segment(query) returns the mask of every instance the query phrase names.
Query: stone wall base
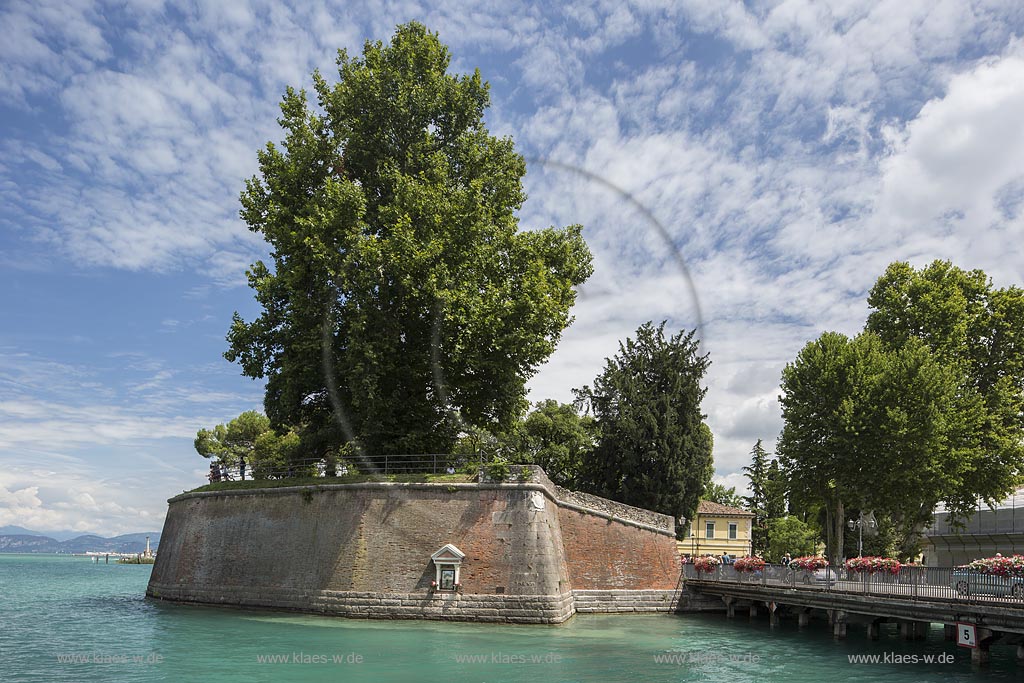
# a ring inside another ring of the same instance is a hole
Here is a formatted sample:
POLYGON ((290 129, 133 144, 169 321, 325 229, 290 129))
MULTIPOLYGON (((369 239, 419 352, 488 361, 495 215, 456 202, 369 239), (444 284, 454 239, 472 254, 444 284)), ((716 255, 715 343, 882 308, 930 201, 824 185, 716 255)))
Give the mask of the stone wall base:
POLYGON ((376 593, 294 589, 279 587, 168 586, 161 584, 150 584, 147 597, 183 603, 292 610, 308 613, 355 618, 396 619, 425 619, 484 622, 557 624, 565 621, 577 613, 662 613, 708 611, 724 611, 725 607, 720 598, 695 594, 685 590, 576 590, 562 595, 542 596, 476 595, 445 593, 376 593))
POLYGON ((677 591, 673 590, 573 590, 572 594, 575 601, 575 612, 584 613, 658 612, 675 612, 677 591))
POLYGON ((692 612, 727 612, 727 607, 720 596, 706 595, 689 590, 683 589, 680 593, 676 611, 681 613, 692 612))
POLYGON ((572 594, 544 596, 478 595, 446 593, 373 593, 291 589, 278 587, 248 587, 190 586, 186 588, 151 583, 147 592, 148 597, 176 602, 292 610, 310 613, 354 618, 451 620, 485 622, 558 624, 574 614, 572 594))

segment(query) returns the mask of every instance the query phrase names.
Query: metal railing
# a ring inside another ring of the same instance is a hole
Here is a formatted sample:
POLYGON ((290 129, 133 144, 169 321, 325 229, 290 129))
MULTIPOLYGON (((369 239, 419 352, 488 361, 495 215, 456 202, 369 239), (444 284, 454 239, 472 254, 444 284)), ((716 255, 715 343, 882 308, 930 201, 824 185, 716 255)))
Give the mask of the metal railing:
POLYGON ((740 572, 730 565, 722 565, 710 572, 698 572, 693 564, 684 564, 682 573, 686 581, 726 583, 848 594, 868 594, 873 596, 920 600, 939 600, 965 602, 1004 603, 1011 606, 1024 607, 1024 577, 1003 577, 975 572, 959 567, 927 567, 911 566, 903 567, 895 574, 886 572, 862 573, 833 567, 812 571, 793 569, 784 565, 767 565, 764 570, 752 573, 740 572))
POLYGON ((257 461, 242 465, 211 462, 208 478, 211 482, 249 480, 339 476, 354 474, 372 475, 421 474, 444 474, 465 473, 471 464, 468 456, 448 454, 390 454, 359 456, 331 461, 323 458, 265 462, 257 461))

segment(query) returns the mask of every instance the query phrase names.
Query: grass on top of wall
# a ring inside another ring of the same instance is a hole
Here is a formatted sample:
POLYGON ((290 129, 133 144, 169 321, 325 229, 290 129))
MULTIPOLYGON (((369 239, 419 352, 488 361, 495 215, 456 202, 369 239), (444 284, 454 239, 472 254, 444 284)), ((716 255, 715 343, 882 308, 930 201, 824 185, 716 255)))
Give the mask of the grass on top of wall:
POLYGON ((421 483, 468 483, 477 481, 475 475, 458 473, 454 474, 393 474, 385 475, 363 474, 352 474, 334 477, 303 477, 280 479, 268 479, 218 482, 204 485, 183 493, 248 489, 258 489, 282 487, 372 482, 421 483))

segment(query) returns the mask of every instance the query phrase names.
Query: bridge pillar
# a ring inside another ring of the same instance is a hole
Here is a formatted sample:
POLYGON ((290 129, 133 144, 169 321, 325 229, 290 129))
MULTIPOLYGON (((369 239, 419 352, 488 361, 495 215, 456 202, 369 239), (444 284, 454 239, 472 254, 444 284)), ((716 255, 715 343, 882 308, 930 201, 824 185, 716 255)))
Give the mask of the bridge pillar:
POLYGON ((943 625, 944 633, 944 640, 949 641, 955 640, 956 636, 956 629, 955 625, 945 624, 943 625))
POLYGON ((808 625, 810 620, 810 612, 805 610, 798 613, 798 626, 803 627, 808 625))
POLYGON ((1018 664, 1024 664, 1024 644, 1019 644, 1017 647, 1016 656, 1018 664))
POLYGON ((869 640, 875 641, 879 640, 879 634, 880 626, 878 621, 873 621, 867 624, 867 636, 869 640))
POLYGON ((832 620, 833 628, 833 635, 835 639, 842 639, 846 637, 847 633, 847 616, 846 612, 839 610, 829 610, 830 616, 832 620))
POLYGON ((929 622, 909 621, 899 621, 899 632, 903 640, 920 640, 925 639, 929 625, 929 622))
POLYGON ((767 606, 769 613, 769 622, 770 628, 774 628, 778 626, 779 622, 779 617, 777 612, 778 606, 775 602, 768 602, 767 606))
POLYGON ((971 650, 971 660, 973 665, 982 666, 988 666, 990 657, 990 645, 995 640, 993 630, 979 628, 976 630, 977 646, 971 650))
POLYGON ((730 596, 723 596, 722 599, 726 606, 726 615, 729 620, 735 617, 735 599, 730 596))
POLYGON ((756 603, 752 603, 749 608, 749 615, 751 619, 758 617, 758 608, 756 603))

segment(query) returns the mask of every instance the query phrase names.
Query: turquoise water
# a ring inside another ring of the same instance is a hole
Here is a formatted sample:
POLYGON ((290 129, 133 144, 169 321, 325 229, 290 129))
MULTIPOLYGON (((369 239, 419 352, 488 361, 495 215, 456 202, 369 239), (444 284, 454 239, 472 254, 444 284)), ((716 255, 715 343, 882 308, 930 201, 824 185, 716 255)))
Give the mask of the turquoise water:
POLYGON ((722 615, 579 615, 562 626, 510 626, 437 622, 347 620, 272 612, 166 605, 143 598, 151 565, 94 564, 90 559, 61 556, 0 555, 0 681, 257 681, 501 682, 728 681, 735 683, 774 681, 782 683, 811 680, 909 682, 947 680, 1009 680, 1018 674, 1014 648, 993 646, 990 670, 972 670, 968 651, 943 641, 941 628, 935 625, 925 642, 909 643, 898 640, 893 626, 884 626, 880 641, 867 641, 862 628, 851 624, 847 640, 835 642, 823 622, 799 631, 793 622, 771 631, 765 619, 727 621, 722 615), (953 656, 952 664, 850 664, 848 655, 885 654, 953 656), (272 657, 288 659, 287 663, 266 663, 272 657))

